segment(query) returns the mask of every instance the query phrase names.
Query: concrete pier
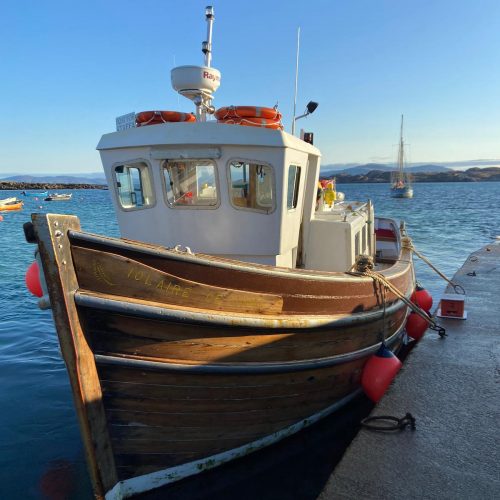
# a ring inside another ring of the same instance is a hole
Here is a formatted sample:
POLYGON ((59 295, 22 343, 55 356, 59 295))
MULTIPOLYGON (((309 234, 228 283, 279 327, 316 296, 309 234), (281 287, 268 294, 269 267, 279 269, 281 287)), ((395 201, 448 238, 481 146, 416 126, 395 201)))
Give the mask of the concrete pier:
POLYGON ((343 499, 500 499, 500 244, 490 244, 470 256, 452 280, 465 288, 468 319, 464 321, 438 318, 438 323, 446 328, 448 336, 443 339, 430 330, 413 350, 391 387, 370 415, 391 415, 399 418, 410 412, 416 419, 416 429, 384 433, 362 429, 351 444, 320 495, 319 500, 343 499))

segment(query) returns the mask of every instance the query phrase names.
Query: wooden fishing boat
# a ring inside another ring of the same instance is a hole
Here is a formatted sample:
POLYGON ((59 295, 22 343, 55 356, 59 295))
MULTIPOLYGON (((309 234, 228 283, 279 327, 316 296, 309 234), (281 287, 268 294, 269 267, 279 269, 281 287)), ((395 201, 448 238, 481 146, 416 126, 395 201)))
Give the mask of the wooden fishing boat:
MULTIPOLYGON (((283 131, 277 109, 246 106, 226 108, 220 122, 205 120, 213 110, 210 103, 221 74, 210 66, 210 43, 205 43, 205 66, 172 69, 173 87, 196 103, 196 122, 187 113, 155 112, 132 113, 117 119, 117 131, 103 136, 98 146, 123 239, 85 233, 74 215, 35 214, 25 228, 27 240, 38 244, 37 258, 41 272, 40 306, 52 308, 61 349, 68 371, 96 498, 125 498, 169 483, 255 451, 296 432, 336 410, 359 394, 363 366, 383 342, 395 352, 403 341, 407 304, 371 276, 355 272, 360 261, 372 262, 381 278, 409 299, 415 287, 412 259, 404 226, 390 219, 376 218, 371 202, 338 201, 319 192, 320 152, 312 144, 283 131)), ((213 10, 206 10, 210 35, 213 10)))
POLYGON ((62 194, 55 193, 48 195, 45 199, 45 201, 66 201, 71 200, 72 196, 72 193, 66 194, 62 194))
MULTIPOLYGON (((68 368, 96 495, 117 499, 174 481, 246 454, 300 430, 345 404, 358 393, 363 365, 384 339, 394 351, 401 345, 407 306, 389 294, 384 312, 382 293, 371 279, 347 274, 277 268, 195 254, 131 241, 102 237, 82 232, 75 216, 34 215, 33 222, 63 355, 68 368)), ((379 221, 385 224, 381 256, 388 252, 388 240, 395 251, 392 258, 383 259, 383 275, 409 297, 414 287, 410 250, 401 247, 400 230, 390 221, 379 221)))

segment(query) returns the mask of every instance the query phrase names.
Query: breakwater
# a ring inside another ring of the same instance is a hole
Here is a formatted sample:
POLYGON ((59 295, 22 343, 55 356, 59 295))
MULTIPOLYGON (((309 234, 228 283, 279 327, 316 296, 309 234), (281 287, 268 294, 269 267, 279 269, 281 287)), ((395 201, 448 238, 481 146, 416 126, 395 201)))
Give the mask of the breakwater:
POLYGON ((37 190, 47 190, 52 191, 64 189, 107 189, 107 185, 91 184, 55 183, 47 183, 43 182, 39 183, 34 183, 10 181, 0 181, 0 190, 22 190, 26 191, 37 190))

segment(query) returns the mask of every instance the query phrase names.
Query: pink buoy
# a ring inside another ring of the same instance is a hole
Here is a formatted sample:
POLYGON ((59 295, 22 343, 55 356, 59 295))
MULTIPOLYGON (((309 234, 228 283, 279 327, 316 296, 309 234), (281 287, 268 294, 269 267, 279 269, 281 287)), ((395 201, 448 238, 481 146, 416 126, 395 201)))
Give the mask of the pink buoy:
POLYGON ((417 341, 421 339, 425 333, 428 327, 429 323, 423 318, 419 315, 412 311, 408 316, 405 328, 408 335, 417 341))
POLYGON ((26 272, 25 279, 28 290, 34 295, 38 297, 42 297, 43 293, 40 281, 39 272, 39 267, 37 261, 34 261, 28 268, 26 272))
POLYGON ((1 214, 0 217, 0 222, 4 220, 3 216, 1 214))
POLYGON ((361 379, 361 384, 365 393, 372 401, 377 402, 380 400, 400 369, 402 365, 401 361, 382 343, 378 351, 368 359, 364 367, 361 379))
POLYGON ((429 313, 431 309, 433 304, 433 300, 431 295, 424 288, 419 285, 418 284, 416 288, 411 297, 411 301, 417 305, 422 309, 429 313))

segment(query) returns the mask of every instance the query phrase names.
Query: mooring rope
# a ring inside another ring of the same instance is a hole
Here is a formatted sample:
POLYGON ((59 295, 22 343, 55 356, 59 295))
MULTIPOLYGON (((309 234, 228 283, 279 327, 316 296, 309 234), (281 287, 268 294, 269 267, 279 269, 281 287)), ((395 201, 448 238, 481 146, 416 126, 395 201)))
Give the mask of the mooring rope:
POLYGON ((465 295, 465 289, 460 285, 455 283, 448 278, 433 265, 428 258, 427 258, 414 247, 412 240, 408 237, 402 237, 402 247, 410 250, 418 256, 422 260, 442 278, 450 284, 454 288, 455 293, 465 295))
POLYGON ((416 304, 412 302, 384 276, 381 273, 374 271, 374 264, 373 257, 366 255, 359 255, 351 269, 356 269, 348 272, 348 274, 359 276, 364 276, 369 277, 381 285, 388 289, 401 300, 414 312, 426 321, 430 326, 430 328, 438 332, 441 337, 446 335, 444 328, 440 327, 427 313, 416 304))

